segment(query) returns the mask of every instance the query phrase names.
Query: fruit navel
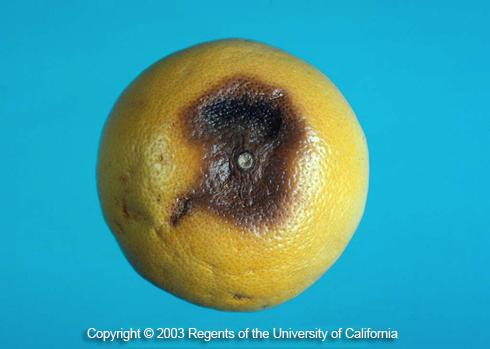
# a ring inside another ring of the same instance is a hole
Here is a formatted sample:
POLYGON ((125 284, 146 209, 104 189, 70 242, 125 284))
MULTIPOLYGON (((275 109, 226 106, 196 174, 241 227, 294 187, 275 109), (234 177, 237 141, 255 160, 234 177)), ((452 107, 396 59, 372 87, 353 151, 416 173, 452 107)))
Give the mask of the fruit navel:
POLYGON ((253 168, 255 161, 254 155, 250 152, 249 151, 245 151, 241 153, 240 153, 236 159, 236 163, 239 168, 244 171, 247 171, 253 168))

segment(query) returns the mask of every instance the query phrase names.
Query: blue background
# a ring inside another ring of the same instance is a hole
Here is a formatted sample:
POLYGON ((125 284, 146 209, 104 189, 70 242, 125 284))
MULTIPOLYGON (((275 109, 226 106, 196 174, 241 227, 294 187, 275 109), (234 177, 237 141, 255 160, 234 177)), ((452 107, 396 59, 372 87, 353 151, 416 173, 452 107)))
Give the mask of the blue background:
MULTIPOLYGON (((335 347, 458 348, 488 348, 490 319, 489 228, 490 47, 490 7, 486 1, 326 1, 322 2, 250 1, 237 2, 53 1, 47 3, 2 1, 0 13, 0 67, 1 231, 0 348, 93 348, 106 346, 83 339, 87 327, 114 329, 122 327, 172 326, 239 329, 250 327, 336 328, 349 326, 398 329, 401 338, 394 342, 336 342, 322 345, 335 347), (173 51, 207 40, 227 37, 249 38, 280 47, 308 61, 329 76, 349 100, 367 135, 371 159, 371 182, 366 212, 357 232, 343 256, 325 276, 300 296, 276 308, 256 313, 226 313, 197 307, 164 293, 139 277, 125 260, 102 218, 95 187, 95 160, 101 129, 115 99, 126 85, 148 65, 173 51)), ((231 342, 217 342, 205 347, 320 347, 315 342, 231 342)), ((199 342, 148 343, 132 342, 124 347, 202 347, 199 342)))

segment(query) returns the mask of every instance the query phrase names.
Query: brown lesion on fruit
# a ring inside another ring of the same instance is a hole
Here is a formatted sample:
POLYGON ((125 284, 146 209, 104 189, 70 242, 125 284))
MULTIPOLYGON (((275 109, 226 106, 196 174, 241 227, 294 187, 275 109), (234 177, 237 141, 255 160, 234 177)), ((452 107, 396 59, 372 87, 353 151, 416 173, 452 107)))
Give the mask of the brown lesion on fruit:
POLYGON ((179 220, 186 214, 191 210, 192 204, 191 200, 187 197, 181 197, 176 200, 172 209, 172 214, 170 218, 170 222, 172 225, 176 225, 179 220))
POLYGON ((122 204, 122 211, 124 218, 129 219, 130 217, 129 209, 128 209, 127 205, 124 200, 122 204))
POLYGON ((235 76, 222 81, 198 98, 183 110, 182 115, 184 137, 201 149, 202 164, 199 178, 188 191, 176 198, 170 217, 170 222, 174 227, 195 208, 207 210, 224 219, 244 228, 255 228, 259 226, 279 224, 287 216, 292 189, 292 166, 299 152, 301 143, 307 136, 304 122, 295 109, 286 90, 280 87, 267 84, 254 77, 244 76, 235 76))
POLYGON ((121 175, 119 178, 119 180, 123 186, 124 185, 128 182, 128 176, 124 175, 121 175))
POLYGON ((133 220, 135 221, 144 219, 144 217, 143 213, 139 211, 130 205, 127 200, 124 196, 120 201, 122 217, 126 220, 133 220))
POLYGON ((121 234, 125 234, 125 232, 123 226, 119 221, 115 220, 114 221, 114 225, 115 225, 117 229, 116 230, 117 233, 121 234))
POLYGON ((253 298, 249 296, 241 293, 234 293, 233 295, 233 299, 239 301, 251 300, 253 298))

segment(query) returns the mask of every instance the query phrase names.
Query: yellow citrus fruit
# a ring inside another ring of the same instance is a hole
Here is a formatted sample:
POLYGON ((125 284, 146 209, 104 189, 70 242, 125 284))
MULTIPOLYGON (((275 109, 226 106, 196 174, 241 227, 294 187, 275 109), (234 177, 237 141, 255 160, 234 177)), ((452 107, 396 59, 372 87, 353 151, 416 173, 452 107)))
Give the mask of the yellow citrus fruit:
POLYGON ((199 305, 225 310, 248 311, 271 307, 295 296, 321 276, 341 254, 356 228, 364 210, 368 184, 368 154, 364 135, 349 105, 331 82, 317 70, 289 54, 262 44, 243 40, 222 40, 195 46, 175 53, 154 64, 133 81, 116 103, 106 123, 100 145, 97 169, 98 189, 104 216, 128 260, 142 276, 164 290, 199 305))

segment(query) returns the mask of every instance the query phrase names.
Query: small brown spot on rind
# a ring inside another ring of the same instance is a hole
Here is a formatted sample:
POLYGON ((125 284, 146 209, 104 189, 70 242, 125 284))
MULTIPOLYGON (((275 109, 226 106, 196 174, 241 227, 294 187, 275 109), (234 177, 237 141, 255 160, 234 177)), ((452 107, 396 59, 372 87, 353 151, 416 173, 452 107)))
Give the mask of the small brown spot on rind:
POLYGON ((129 205, 126 199, 122 197, 121 202, 121 207, 122 213, 124 218, 128 220, 137 220, 144 219, 144 215, 139 211, 129 205))
POLYGON ((252 297, 239 293, 234 293, 233 296, 234 299, 239 301, 244 300, 250 300, 251 298, 252 297))
POLYGON ((175 226, 181 218, 185 215, 190 211, 192 207, 190 198, 184 197, 182 198, 178 198, 175 203, 172 212, 170 220, 171 225, 175 226))
POLYGON ((129 217, 130 219, 130 216, 128 208, 125 202, 123 202, 122 207, 123 216, 128 219, 129 217))
POLYGON ((176 199, 170 221, 174 226, 190 211, 190 207, 205 209, 226 220, 244 228, 253 228, 263 225, 276 225, 288 214, 288 203, 293 188, 291 186, 292 166, 302 140, 307 136, 303 120, 297 114, 285 89, 266 84, 255 78, 244 76, 235 76, 220 82, 183 110, 182 116, 184 137, 201 149, 202 161, 200 177, 188 191, 176 199), (252 156, 253 166, 245 167, 239 163, 239 155, 247 153, 252 156))
POLYGON ((120 176, 119 178, 120 182, 124 184, 127 183, 128 179, 128 177, 126 176, 120 176))
POLYGON ((119 234, 123 234, 125 233, 124 229, 122 225, 119 221, 114 221, 115 226, 117 227, 117 231, 119 234))

